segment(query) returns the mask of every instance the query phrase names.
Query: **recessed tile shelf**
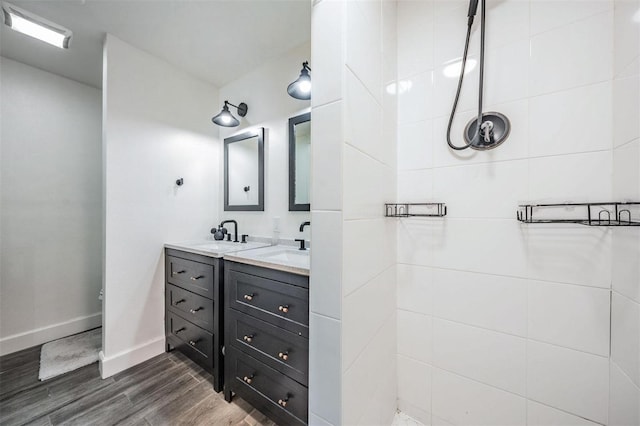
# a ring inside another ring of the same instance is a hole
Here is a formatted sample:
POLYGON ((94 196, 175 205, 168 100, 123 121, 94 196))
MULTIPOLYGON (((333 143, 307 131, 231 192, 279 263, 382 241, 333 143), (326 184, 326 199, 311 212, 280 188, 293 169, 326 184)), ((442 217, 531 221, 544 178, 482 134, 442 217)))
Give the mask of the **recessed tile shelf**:
POLYGON ((385 203, 385 217, 444 217, 447 213, 447 206, 443 203, 385 203))
POLYGON ((520 204, 516 213, 517 220, 524 223, 572 223, 590 226, 640 226, 640 202, 595 202, 591 203, 571 203, 549 204, 520 204))

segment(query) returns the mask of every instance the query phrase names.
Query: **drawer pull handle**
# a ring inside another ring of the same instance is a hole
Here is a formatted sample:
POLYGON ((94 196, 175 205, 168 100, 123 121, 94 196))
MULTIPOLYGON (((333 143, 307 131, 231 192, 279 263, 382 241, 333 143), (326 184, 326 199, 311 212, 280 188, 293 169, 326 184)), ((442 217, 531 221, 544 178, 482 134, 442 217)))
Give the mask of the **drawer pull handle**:
POLYGON ((194 281, 204 278, 204 276, 202 275, 200 275, 196 277, 190 277, 191 280, 194 281))
POLYGON ((183 327, 177 330, 175 330, 174 334, 177 334, 181 332, 187 330, 185 329, 187 328, 183 327))
POLYGON ((243 335, 243 340, 248 343, 251 343, 253 339, 254 335, 245 335, 244 337, 243 335))
POLYGON ((190 313, 195 314, 199 311, 203 309, 202 307, 199 307, 195 309, 190 309, 190 313))
POLYGON ((179 270, 181 271, 176 271, 172 272, 172 275, 176 275, 185 273, 187 271, 185 270, 179 270))
POLYGON ((253 380, 254 376, 253 374, 249 376, 244 376, 243 379, 243 381, 247 383, 247 384, 251 384, 252 382, 252 378, 253 380))
POLYGON ((278 310, 284 313, 288 313, 289 311, 289 306, 287 305, 282 305, 278 307, 278 310))
POLYGON ((173 304, 177 306, 178 305, 181 303, 187 302, 186 301, 185 299, 181 299, 177 301, 173 304))
POLYGON ((282 407, 286 407, 287 403, 289 399, 289 397, 288 397, 284 399, 279 399, 278 402, 278 404, 282 406, 282 407))
POLYGON ((243 297, 245 300, 250 301, 253 299, 254 295, 255 294, 245 294, 243 297))
POLYGON ((197 341, 190 340, 189 343, 191 346, 195 347, 198 341, 196 340, 197 341))
POLYGON ((288 352, 280 352, 278 355, 278 357, 285 361, 289 360, 288 359, 288 352))

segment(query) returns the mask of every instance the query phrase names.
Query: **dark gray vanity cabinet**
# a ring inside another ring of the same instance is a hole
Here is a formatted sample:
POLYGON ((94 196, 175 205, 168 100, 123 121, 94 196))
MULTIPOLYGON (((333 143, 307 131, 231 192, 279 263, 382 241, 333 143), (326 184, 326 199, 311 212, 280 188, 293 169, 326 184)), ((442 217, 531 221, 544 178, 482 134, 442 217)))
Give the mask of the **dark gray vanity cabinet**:
POLYGON ((227 261, 225 265, 225 383, 224 388, 225 400, 230 401, 234 392, 278 423, 285 425, 305 425, 308 420, 308 374, 309 302, 308 277, 265 268, 227 261))
POLYGON ((213 375, 213 386, 216 393, 223 390, 223 358, 222 353, 223 337, 223 260, 167 248, 165 252, 165 330, 167 351, 178 349, 213 375))

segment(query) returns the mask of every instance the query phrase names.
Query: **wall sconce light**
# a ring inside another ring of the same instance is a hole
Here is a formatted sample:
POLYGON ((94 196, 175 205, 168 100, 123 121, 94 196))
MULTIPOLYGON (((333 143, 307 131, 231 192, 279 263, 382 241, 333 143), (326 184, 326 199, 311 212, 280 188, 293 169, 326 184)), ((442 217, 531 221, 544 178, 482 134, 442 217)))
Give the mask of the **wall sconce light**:
POLYGON ((309 74, 310 68, 308 65, 308 61, 304 61, 302 65, 303 65, 299 78, 290 84, 287 89, 288 94, 293 97, 297 99, 304 100, 309 100, 311 97, 311 79, 309 74))
POLYGON ((225 100, 224 105, 221 112, 212 118, 212 122, 218 125, 226 127, 235 127, 239 125, 239 120, 232 115, 229 110, 228 105, 235 107, 239 116, 242 117, 246 116, 248 109, 247 103, 241 103, 237 106, 232 104, 225 100))

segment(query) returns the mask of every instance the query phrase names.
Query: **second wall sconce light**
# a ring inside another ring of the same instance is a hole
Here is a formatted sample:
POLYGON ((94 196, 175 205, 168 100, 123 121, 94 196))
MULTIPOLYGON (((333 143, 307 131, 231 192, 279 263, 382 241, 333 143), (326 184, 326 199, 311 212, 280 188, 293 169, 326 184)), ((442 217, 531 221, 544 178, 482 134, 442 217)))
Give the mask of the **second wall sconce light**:
POLYGON ((212 118, 212 122, 220 126, 229 127, 235 127, 239 125, 239 120, 233 116, 230 112, 228 107, 229 105, 236 108, 239 116, 242 117, 246 116, 248 109, 247 103, 241 103, 237 106, 232 104, 225 100, 224 105, 221 112, 212 118))
POLYGON ((304 61, 302 65, 303 65, 299 78, 290 84, 287 89, 288 94, 293 97, 297 99, 304 100, 309 100, 311 97, 311 79, 309 74, 310 68, 308 65, 308 61, 304 61))

